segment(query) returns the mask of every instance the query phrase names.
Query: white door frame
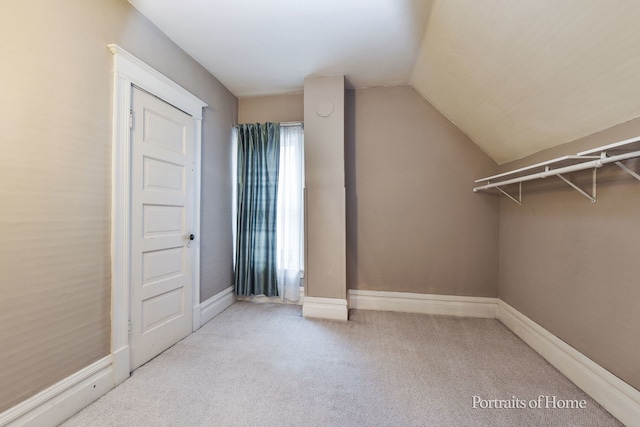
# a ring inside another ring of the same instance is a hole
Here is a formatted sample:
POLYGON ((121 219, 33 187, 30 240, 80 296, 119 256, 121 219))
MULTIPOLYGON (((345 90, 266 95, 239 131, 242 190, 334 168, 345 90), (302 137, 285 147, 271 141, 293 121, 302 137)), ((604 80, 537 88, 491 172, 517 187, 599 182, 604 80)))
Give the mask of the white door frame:
MULTIPOLYGON (((130 219, 131 214, 130 197, 131 176, 130 171, 131 142, 130 133, 130 117, 132 84, 139 87, 192 116, 195 126, 194 139, 194 210, 193 214, 194 232, 198 237, 192 242, 193 269, 192 275, 194 317, 195 319, 200 296, 200 205, 201 131, 202 109, 208 105, 183 88, 117 45, 110 43, 109 48, 114 55, 113 130, 112 159, 112 179, 111 294, 111 353, 113 358, 114 376, 114 386, 120 383, 130 376, 129 318, 130 314, 130 219)), ((199 328, 199 316, 193 323, 193 331, 199 328)))

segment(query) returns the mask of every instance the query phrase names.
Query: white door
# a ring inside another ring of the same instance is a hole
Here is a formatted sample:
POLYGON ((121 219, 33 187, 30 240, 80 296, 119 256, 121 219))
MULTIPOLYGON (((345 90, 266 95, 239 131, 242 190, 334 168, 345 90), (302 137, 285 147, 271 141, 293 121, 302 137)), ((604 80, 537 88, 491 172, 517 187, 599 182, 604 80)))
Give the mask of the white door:
POLYGON ((142 90, 134 88, 132 94, 132 110, 133 114, 131 166, 131 319, 130 341, 131 349, 131 370, 135 369, 188 335, 192 329, 192 253, 190 249, 193 229, 194 145, 194 121, 192 117, 142 90))

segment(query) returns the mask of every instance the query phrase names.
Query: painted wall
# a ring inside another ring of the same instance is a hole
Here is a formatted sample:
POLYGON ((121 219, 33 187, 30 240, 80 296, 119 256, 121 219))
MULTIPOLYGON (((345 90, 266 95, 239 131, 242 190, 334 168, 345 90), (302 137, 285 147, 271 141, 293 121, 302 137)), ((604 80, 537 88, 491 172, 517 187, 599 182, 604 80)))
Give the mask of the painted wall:
MULTIPOLYGON (((345 107, 345 150, 347 234, 347 288, 452 295, 497 296, 498 240, 498 197, 482 197, 471 192, 474 179, 497 172, 497 165, 451 123, 409 86, 346 90, 345 107)), ((283 108, 280 97, 240 98, 239 114, 246 122, 265 121, 272 117, 280 117, 287 122, 304 113, 302 109, 283 108), (259 99, 255 109, 247 106, 259 99)))
POLYGON ((305 78, 304 85, 305 165, 305 246, 306 251, 305 264, 305 296, 346 299, 346 224, 345 201, 345 87, 344 76, 340 76, 312 77, 305 78))
POLYGON ((497 171, 497 164, 487 156, 463 133, 410 86, 396 86, 347 91, 346 102, 347 243, 348 287, 352 289, 497 297, 498 237, 498 201, 496 197, 481 197, 472 192, 473 182, 479 177, 490 175, 497 171))
POLYGON ((279 95, 259 97, 241 98, 238 101, 238 117, 239 123, 261 123, 272 122, 277 123, 281 122, 300 121, 304 121, 304 97, 302 93, 297 94, 279 95))
MULTIPOLYGON (((502 299, 569 344, 634 387, 640 390, 640 295, 638 259, 640 236, 640 183, 614 164, 598 170, 597 201, 595 205, 556 177, 523 184, 523 204, 519 206, 505 198, 500 201, 500 257, 499 294, 502 299)), ((522 160, 505 165, 501 169, 508 170, 630 138, 640 135, 640 118, 559 147, 541 152, 522 160)), ((572 173, 572 178, 587 190, 591 192, 591 171, 572 173)), ((640 160, 625 162, 636 171, 640 171, 640 160)))
POLYGON ((205 70, 182 51, 124 0, 42 2, 35 0, 8 0, 0 5, 0 29, 3 60, 0 69, 0 136, 0 308, 0 412, 108 354, 110 350, 110 233, 112 102, 113 57, 107 43, 117 43, 207 102, 203 123, 202 236, 202 300, 232 284, 231 197, 229 158, 231 127, 237 116, 237 99, 205 70))

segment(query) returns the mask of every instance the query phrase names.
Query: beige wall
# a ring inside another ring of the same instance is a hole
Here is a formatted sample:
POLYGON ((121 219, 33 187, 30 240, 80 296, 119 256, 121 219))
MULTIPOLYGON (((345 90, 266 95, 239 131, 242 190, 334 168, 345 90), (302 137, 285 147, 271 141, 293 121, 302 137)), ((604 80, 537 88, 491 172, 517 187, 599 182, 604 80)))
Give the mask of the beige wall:
POLYGON ((259 97, 241 98, 238 101, 238 117, 239 123, 262 123, 271 122, 278 123, 283 122, 304 121, 304 97, 302 93, 297 94, 279 95, 259 97))
POLYGON ((342 299, 346 299, 346 224, 345 201, 345 84, 343 76, 307 77, 304 83, 305 160, 305 244, 306 248, 305 269, 305 292, 306 296, 342 299))
MULTIPOLYGON (((521 207, 506 199, 500 201, 500 257, 499 294, 502 299, 581 352, 636 388, 640 389, 640 295, 638 258, 640 237, 640 183, 613 164, 598 170, 597 203, 593 203, 555 177, 523 184, 523 202, 521 207)), ((602 132, 503 166, 503 170, 511 169, 640 135, 640 118, 602 132)), ((573 174, 573 178, 590 191, 590 170, 573 174)), ((640 170, 640 160, 626 162, 636 170, 640 170)))
POLYGON ((60 0, 53 2, 30 0, 8 0, 0 5, 0 30, 3 59, 0 69, 0 136, 0 296, 0 412, 108 354, 110 350, 110 239, 112 83, 113 56, 107 47, 107 43, 117 43, 174 80, 209 104, 203 119, 202 300, 231 285, 231 223, 229 155, 230 126, 236 120, 237 100, 220 83, 183 52, 124 0, 60 0))
POLYGON ((454 125, 442 115, 410 86, 398 86, 347 91, 346 104, 347 257, 348 287, 354 289, 496 297, 497 293, 498 243, 498 203, 496 197, 482 197, 472 192, 474 179, 496 172, 498 166, 454 125))

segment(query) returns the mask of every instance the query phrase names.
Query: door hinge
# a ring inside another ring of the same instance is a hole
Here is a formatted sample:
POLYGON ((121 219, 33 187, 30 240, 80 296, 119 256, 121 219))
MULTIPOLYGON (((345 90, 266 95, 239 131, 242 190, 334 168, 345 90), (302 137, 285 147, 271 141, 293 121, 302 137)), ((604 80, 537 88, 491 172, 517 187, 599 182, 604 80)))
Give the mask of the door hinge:
POLYGON ((130 335, 131 331, 131 320, 129 320, 128 323, 128 332, 130 335))
POLYGON ((134 114, 133 110, 130 110, 129 121, 129 125, 130 129, 133 129, 134 125, 134 114))

